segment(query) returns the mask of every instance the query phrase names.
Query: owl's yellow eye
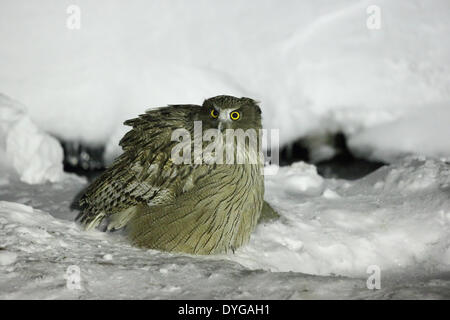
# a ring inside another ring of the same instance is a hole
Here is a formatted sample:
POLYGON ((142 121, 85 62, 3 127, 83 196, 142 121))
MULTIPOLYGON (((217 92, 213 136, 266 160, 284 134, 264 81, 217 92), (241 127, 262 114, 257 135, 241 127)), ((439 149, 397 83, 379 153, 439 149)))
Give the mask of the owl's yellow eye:
POLYGON ((210 113, 211 117, 216 118, 218 118, 219 114, 217 110, 213 109, 212 109, 210 113))
POLYGON ((230 117, 233 121, 234 119, 234 121, 239 119, 240 117, 240 113, 236 111, 232 111, 234 112, 231 112, 230 117))

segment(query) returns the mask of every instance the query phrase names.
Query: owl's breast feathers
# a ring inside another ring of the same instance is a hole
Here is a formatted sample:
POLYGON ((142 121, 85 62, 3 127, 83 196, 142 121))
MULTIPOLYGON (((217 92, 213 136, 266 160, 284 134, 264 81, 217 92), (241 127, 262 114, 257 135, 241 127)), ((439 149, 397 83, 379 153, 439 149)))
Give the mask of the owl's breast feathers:
POLYGON ((138 212, 128 224, 130 239, 138 246, 168 251, 183 252, 198 254, 214 254, 232 251, 247 242, 258 221, 262 209, 264 192, 263 178, 257 165, 218 165, 214 166, 202 165, 197 169, 209 173, 202 176, 196 180, 193 188, 177 197, 174 201, 162 205, 152 206, 138 206, 138 212))
POLYGON ((171 133, 178 128, 185 128, 192 132, 191 113, 201 106, 183 105, 153 110, 124 123, 133 127, 123 138, 120 143, 124 152, 96 181, 89 186, 80 202, 83 210, 80 214, 80 219, 87 229, 94 228, 106 220, 108 229, 117 229, 125 227, 133 243, 142 247, 171 251, 199 254, 223 253, 236 248, 247 242, 258 220, 263 206, 264 184, 261 173, 262 163, 233 165, 220 164, 208 165, 177 165, 171 159, 171 150, 177 142, 171 142, 171 133))

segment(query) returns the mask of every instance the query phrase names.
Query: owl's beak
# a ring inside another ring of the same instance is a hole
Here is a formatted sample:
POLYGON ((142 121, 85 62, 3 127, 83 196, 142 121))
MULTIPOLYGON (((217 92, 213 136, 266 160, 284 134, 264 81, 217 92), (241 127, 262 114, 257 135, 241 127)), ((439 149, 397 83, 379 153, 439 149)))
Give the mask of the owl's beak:
POLYGON ((230 127, 231 120, 229 116, 229 113, 231 113, 227 110, 222 110, 219 115, 218 122, 218 129, 219 131, 223 131, 225 129, 229 129, 230 127))
POLYGON ((229 128, 229 126, 227 122, 225 121, 219 121, 218 124, 218 129, 220 132, 224 131, 224 130, 229 128))
POLYGON ((224 123, 229 122, 231 121, 229 117, 229 112, 225 111, 221 111, 219 115, 219 119, 218 117, 219 122, 220 122, 224 123))

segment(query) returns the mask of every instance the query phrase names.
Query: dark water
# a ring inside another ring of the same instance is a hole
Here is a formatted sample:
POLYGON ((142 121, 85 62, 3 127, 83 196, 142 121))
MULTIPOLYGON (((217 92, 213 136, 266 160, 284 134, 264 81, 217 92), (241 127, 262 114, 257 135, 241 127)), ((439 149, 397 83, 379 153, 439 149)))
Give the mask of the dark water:
POLYGON ((325 136, 302 138, 284 147, 280 151, 280 165, 289 165, 294 162, 301 161, 314 164, 317 168, 319 174, 326 178, 335 178, 353 180, 361 178, 376 170, 386 163, 371 161, 354 156, 351 152, 347 145, 347 140, 344 134, 340 133, 336 133, 325 136), (334 157, 330 159, 313 163, 311 155, 314 147, 317 147, 325 145, 335 150, 336 153, 334 157), (311 141, 317 141, 318 139, 321 143, 311 143, 311 141))

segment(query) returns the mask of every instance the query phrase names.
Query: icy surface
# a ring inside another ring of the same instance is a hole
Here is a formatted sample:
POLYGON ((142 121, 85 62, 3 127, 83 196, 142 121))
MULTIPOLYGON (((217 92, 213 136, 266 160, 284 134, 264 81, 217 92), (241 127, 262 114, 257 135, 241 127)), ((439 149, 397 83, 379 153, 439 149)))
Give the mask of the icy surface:
MULTIPOLYGON (((280 128, 281 143, 285 143, 309 133, 340 130, 348 134, 364 133, 354 144, 355 149, 389 149, 389 159, 398 150, 401 154, 416 147, 425 146, 422 151, 429 156, 449 155, 449 146, 431 134, 422 135, 420 140, 395 139, 391 142, 370 139, 380 133, 392 137, 383 125, 400 121, 417 110, 423 114, 432 106, 443 104, 448 110, 450 98, 450 47, 448 37, 450 30, 450 2, 446 0, 383 0, 355 1, 351 0, 289 1, 213 1, 200 0, 189 3, 172 0, 136 0, 129 2, 118 0, 76 1, 81 11, 81 30, 71 30, 66 27, 68 1, 44 0, 34 3, 27 0, 2 0, 0 6, 0 37, 5 45, 0 48, 0 90, 28 106, 33 120, 42 128, 69 140, 83 140, 94 144, 109 141, 107 154, 110 158, 121 151, 116 145, 125 130, 120 124, 149 107, 180 103, 200 103, 207 97, 219 94, 247 95, 261 100, 266 128, 280 128), (366 10, 371 5, 377 5, 381 11, 381 29, 368 29, 366 23, 369 16, 366 10), (379 128, 376 133, 364 132, 373 127, 379 128)), ((439 121, 434 128, 439 132, 448 132, 446 121, 439 121)), ((414 137, 427 130, 426 126, 414 132, 414 137)), ((402 124, 396 131, 409 132, 402 124)), ((363 152, 377 157, 376 151, 363 152)), ((410 125, 419 126, 413 119, 410 125)), ((442 117, 449 120, 448 112, 442 117)))
POLYGON ((0 262, 0 282, 0 299, 23 298, 61 298, 76 299, 113 298, 231 298, 236 299, 271 298, 288 299, 341 298, 387 299, 420 298, 450 298, 450 173, 449 164, 441 161, 411 157, 381 169, 363 179, 352 182, 319 178, 313 167, 303 163, 281 168, 276 176, 266 177, 266 198, 280 214, 282 218, 258 226, 248 245, 237 250, 235 254, 207 257, 165 253, 134 248, 119 233, 85 232, 73 220, 79 211, 70 208, 76 196, 87 184, 72 175, 57 183, 30 185, 8 176, 8 182, 0 182, 0 262), (366 288, 367 267, 378 265, 382 271, 381 290, 371 291, 366 288), (80 290, 67 287, 68 271, 75 266, 80 270, 80 290), (286 177, 290 177, 290 184, 284 184, 286 177))
POLYGON ((20 176, 20 180, 32 184, 42 183, 47 181, 54 182, 61 180, 64 176, 63 169, 63 151, 58 141, 44 132, 35 125, 26 113, 23 106, 0 93, 0 172, 1 178, 5 179, 3 172, 7 167, 11 168, 20 176))

